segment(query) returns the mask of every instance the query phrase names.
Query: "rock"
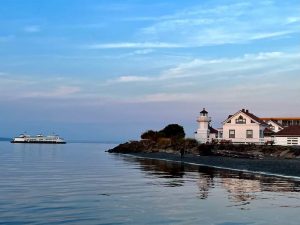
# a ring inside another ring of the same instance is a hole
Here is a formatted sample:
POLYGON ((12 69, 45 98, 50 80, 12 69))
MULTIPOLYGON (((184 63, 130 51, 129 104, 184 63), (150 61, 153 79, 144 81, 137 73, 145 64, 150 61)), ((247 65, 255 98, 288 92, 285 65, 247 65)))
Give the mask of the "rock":
POLYGON ((290 150, 285 150, 279 154, 279 157, 285 157, 285 156, 289 151, 290 150))
POLYGON ((156 141, 150 140, 132 141, 121 144, 112 149, 108 150, 108 152, 113 153, 138 153, 143 152, 147 153, 156 152, 163 152, 173 154, 179 154, 182 149, 184 150, 186 154, 199 155, 203 156, 208 155, 228 157, 239 158, 259 159, 267 157, 292 158, 300 158, 300 148, 295 148, 287 146, 275 146, 253 145, 239 145, 227 144, 229 145, 221 144, 198 144, 195 140, 191 139, 184 139, 172 140, 168 138, 163 138, 156 141))

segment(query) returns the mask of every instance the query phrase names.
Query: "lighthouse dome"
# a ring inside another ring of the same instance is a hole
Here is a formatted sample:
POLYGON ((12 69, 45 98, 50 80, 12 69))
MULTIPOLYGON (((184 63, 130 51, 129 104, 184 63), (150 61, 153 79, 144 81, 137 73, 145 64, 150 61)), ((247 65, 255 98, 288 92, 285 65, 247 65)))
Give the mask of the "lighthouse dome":
POLYGON ((206 116, 208 113, 205 109, 204 107, 203 109, 200 113, 200 115, 206 116))

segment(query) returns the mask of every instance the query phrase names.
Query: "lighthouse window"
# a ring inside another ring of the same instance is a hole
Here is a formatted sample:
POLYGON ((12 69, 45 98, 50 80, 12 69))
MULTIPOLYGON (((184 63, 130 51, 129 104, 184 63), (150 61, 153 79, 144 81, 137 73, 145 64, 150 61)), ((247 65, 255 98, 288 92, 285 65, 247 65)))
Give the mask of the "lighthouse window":
POLYGON ((235 130, 229 130, 229 138, 235 138, 235 130))

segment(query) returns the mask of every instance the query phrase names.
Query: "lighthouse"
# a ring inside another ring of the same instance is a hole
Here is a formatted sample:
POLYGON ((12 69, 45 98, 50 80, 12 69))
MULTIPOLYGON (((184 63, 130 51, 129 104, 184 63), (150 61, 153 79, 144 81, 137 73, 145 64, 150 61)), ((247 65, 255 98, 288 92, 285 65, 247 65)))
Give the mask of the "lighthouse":
POLYGON ((207 112, 204 107, 203 109, 200 113, 200 115, 197 120, 197 121, 199 124, 199 126, 195 134, 195 138, 198 142, 202 143, 206 143, 210 141, 210 134, 209 123, 211 122, 211 118, 209 117, 208 116, 208 112, 207 112))

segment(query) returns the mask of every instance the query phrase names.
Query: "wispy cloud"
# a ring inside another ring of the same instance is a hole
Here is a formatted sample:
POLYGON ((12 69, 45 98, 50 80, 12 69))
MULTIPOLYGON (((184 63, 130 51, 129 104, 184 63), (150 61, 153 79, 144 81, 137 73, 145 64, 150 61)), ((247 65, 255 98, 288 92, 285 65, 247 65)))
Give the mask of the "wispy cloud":
POLYGON ((288 17, 286 20, 287 24, 296 23, 300 22, 300 17, 288 17))
POLYGON ((267 84, 270 86, 264 86, 264 92, 270 93, 276 98, 277 92, 273 90, 280 90, 284 87, 291 88, 298 84, 300 68, 299 62, 300 58, 300 53, 274 52, 264 52, 255 54, 246 54, 240 57, 216 58, 206 59, 202 58, 198 58, 178 64, 162 70, 156 75, 123 75, 114 79, 96 79, 92 81, 85 81, 81 79, 68 79, 63 77, 51 78, 51 80, 26 77, 11 76, 4 71, 0 73, 0 97, 6 99, 12 98, 16 99, 23 98, 44 98, 61 99, 65 98, 74 99, 89 99, 89 102, 93 101, 98 102, 98 98, 105 98, 109 97, 112 101, 137 102, 147 101, 145 102, 178 101, 197 101, 197 96, 207 94, 212 94, 213 91, 221 90, 225 91, 227 96, 234 96, 243 89, 245 90, 245 96, 252 95, 253 89, 261 87, 256 84, 267 84), (288 80, 294 80, 293 84, 288 84, 288 80))
POLYGON ((300 22, 298 14, 300 5, 278 4, 274 4, 271 0, 267 5, 265 1, 257 2, 247 1, 242 3, 233 3, 225 5, 203 6, 196 6, 192 8, 183 9, 179 12, 161 17, 159 21, 155 21, 152 24, 141 29, 140 36, 144 38, 158 39, 168 42, 184 43, 187 45, 196 47, 240 43, 244 43, 255 40, 278 37, 284 37, 296 33, 300 33, 299 28, 300 22))
POLYGON ((143 103, 152 102, 179 102, 194 101, 197 99, 197 95, 194 94, 196 93, 168 93, 160 92, 162 93, 158 93, 141 96, 135 97, 127 100, 127 102, 139 103, 139 102, 143 103))
POLYGON ((132 6, 128 4, 124 3, 112 3, 110 4, 103 4, 95 6, 93 6, 93 10, 102 11, 113 11, 120 12, 128 10, 132 8, 132 6))
POLYGON ((7 42, 12 40, 16 37, 13 35, 9 35, 5 36, 0 36, 0 43, 3 42, 7 42))
POLYGON ((125 83, 138 82, 142 82, 149 81, 153 78, 141 76, 122 76, 114 80, 109 80, 108 83, 125 83))
POLYGON ((37 91, 33 91, 26 93, 21 97, 26 98, 63 98, 68 97, 75 94, 79 93, 81 90, 81 88, 80 87, 70 86, 59 86, 52 90, 37 91))
POLYGON ((132 53, 132 54, 137 55, 144 55, 154 52, 154 50, 152 49, 140 49, 142 50, 137 50, 132 53))
POLYGON ((119 43, 111 43, 97 44, 93 44, 85 46, 86 47, 89 49, 118 49, 123 48, 128 49, 141 48, 145 49, 146 48, 181 48, 186 47, 185 45, 173 43, 159 42, 123 42, 119 43))
POLYGON ((36 25, 28 25, 30 26, 26 26, 23 28, 24 32, 31 33, 37 33, 41 31, 41 30, 40 26, 36 25))
POLYGON ((295 34, 299 34, 300 20, 298 14, 300 7, 299 5, 273 3, 273 1, 262 1, 258 2, 246 1, 241 3, 213 4, 205 3, 207 4, 197 5, 192 8, 184 8, 172 14, 168 14, 155 17, 148 16, 121 18, 120 20, 135 21, 148 21, 136 31, 132 37, 127 37, 128 42, 97 43, 84 46, 89 49, 113 49, 148 48, 154 49, 159 48, 193 48, 197 47, 247 43, 258 41, 258 40, 288 37, 295 34))
MULTIPOLYGON (((300 54, 296 53, 272 52, 262 52, 255 54, 246 54, 240 57, 228 58, 205 59, 197 58, 187 62, 182 63, 163 71, 158 76, 122 76, 116 79, 110 81, 111 84, 115 82, 124 82, 124 83, 149 81, 156 82, 163 82, 167 80, 194 78, 210 80, 208 79, 225 78, 223 77, 229 78, 245 76, 259 76, 266 73, 272 74, 272 72, 294 69, 300 69, 300 65, 296 62, 300 59, 300 54)), ((173 85, 167 84, 173 87, 177 85, 171 84, 173 85)), ((190 81, 188 85, 191 85, 190 81)))
POLYGON ((300 67, 299 63, 300 57, 300 53, 270 52, 263 52, 255 54, 246 54, 240 57, 227 58, 205 59, 197 58, 188 62, 182 63, 163 71, 158 76, 122 76, 116 79, 109 81, 104 89, 110 90, 110 86, 117 90, 116 94, 120 97, 119 101, 135 103, 148 102, 207 102, 212 101, 237 103, 241 100, 237 96, 237 94, 246 101, 253 101, 257 100, 263 96, 264 99, 272 102, 276 99, 282 99, 283 95, 295 96, 300 97, 300 94, 296 91, 298 87, 300 67), (291 84, 288 84, 290 80, 295 81, 291 84))
POLYGON ((15 76, 1 71, 0 76, 0 99, 5 100, 11 99, 12 100, 30 98, 40 99, 45 98, 52 98, 57 99, 68 98, 78 96, 82 94, 82 87, 78 85, 74 85, 74 81, 67 79, 59 77, 48 79, 49 78, 36 79, 36 77, 24 76, 15 76), (61 85, 62 82, 66 85, 61 85))

